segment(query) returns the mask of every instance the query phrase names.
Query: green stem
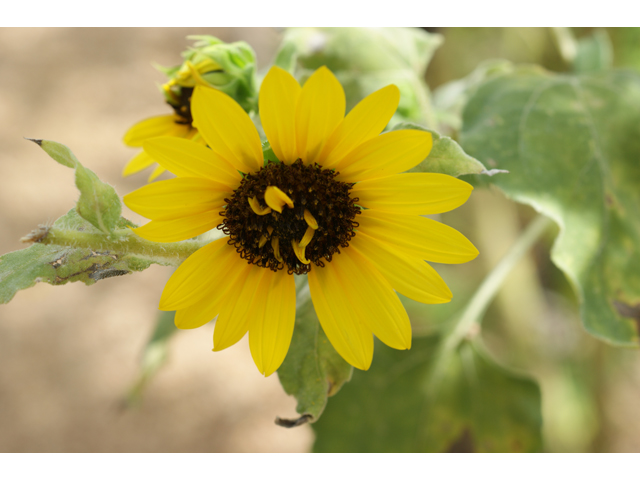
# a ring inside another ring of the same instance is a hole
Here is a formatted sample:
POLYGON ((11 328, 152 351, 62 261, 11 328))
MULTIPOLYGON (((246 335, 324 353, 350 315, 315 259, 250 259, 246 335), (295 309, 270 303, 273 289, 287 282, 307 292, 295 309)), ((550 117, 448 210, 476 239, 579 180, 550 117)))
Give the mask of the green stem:
POLYGON ((467 305, 450 334, 443 339, 440 351, 436 357, 431 378, 431 386, 441 378, 443 372, 447 365, 451 355, 455 351, 462 341, 477 333, 484 314, 498 292, 502 284, 510 272, 552 223, 550 219, 541 215, 528 225, 524 232, 508 252, 487 276, 467 305))
POLYGON ((159 243, 146 240, 136 235, 129 229, 117 230, 108 236, 101 233, 82 232, 52 227, 38 243, 83 248, 89 248, 94 251, 110 251, 115 253, 130 254, 159 264, 177 266, 198 249, 206 245, 209 241, 189 240, 172 243, 159 243))

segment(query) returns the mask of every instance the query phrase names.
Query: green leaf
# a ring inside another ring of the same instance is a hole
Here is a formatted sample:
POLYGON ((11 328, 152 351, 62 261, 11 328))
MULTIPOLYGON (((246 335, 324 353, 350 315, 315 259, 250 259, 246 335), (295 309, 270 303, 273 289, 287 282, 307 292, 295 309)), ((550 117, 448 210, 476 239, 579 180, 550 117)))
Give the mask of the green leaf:
POLYGON ((632 72, 614 72, 575 76, 520 70, 490 80, 477 90, 465 109, 461 143, 466 151, 486 164, 509 170, 511 175, 501 175, 484 180, 500 187, 512 199, 531 206, 555 220, 561 230, 552 250, 552 260, 566 274, 578 296, 583 324, 591 334, 617 345, 637 345, 638 337, 636 326, 640 316, 632 313, 640 303, 640 187, 640 75, 632 72))
POLYGON ((512 63, 506 60, 488 60, 483 62, 475 68, 473 72, 463 78, 443 84, 433 91, 433 102, 438 123, 438 128, 440 132, 451 133, 458 132, 462 125, 462 112, 466 103, 477 87, 487 79, 495 76, 513 71, 514 67, 512 63))
POLYGON ((288 427, 295 426, 308 422, 315 422, 320 416, 325 408, 328 398, 338 392, 344 384, 350 380, 353 368, 336 352, 323 331, 320 325, 311 300, 308 296, 306 300, 297 310, 295 327, 290 348, 283 363, 277 372, 281 383, 286 393, 295 396, 298 402, 297 411, 302 416, 296 420, 276 420, 279 425, 288 427))
POLYGON ((137 378, 127 393, 125 403, 130 407, 139 404, 146 388, 150 381, 167 361, 169 356, 169 342, 175 333, 178 331, 174 323, 175 312, 161 312, 158 316, 154 330, 142 353, 142 357, 140 365, 140 370, 137 378))
MULTIPOLYGON (((44 282, 54 285, 62 285, 66 283, 80 281, 89 285, 106 278, 123 275, 146 269, 152 262, 134 256, 110 251, 97 251, 87 248, 77 248, 66 246, 36 244, 27 248, 0 256, 0 304, 9 302, 18 291, 31 287, 40 282, 44 282)), ((54 223, 53 227, 62 230, 72 230, 97 233, 97 229, 83 219, 72 209, 68 214, 60 218, 54 223)), ((42 226, 25 238, 30 241, 39 241, 47 235, 49 228, 42 226)), ((120 228, 133 224, 122 218, 116 225, 120 228)))
POLYGON ((577 48, 577 53, 574 62, 574 70, 579 73, 588 73, 608 70, 612 67, 613 61, 613 47, 610 38, 605 30, 597 29, 593 34, 578 41, 577 48))
POLYGON ((304 80, 319 67, 326 66, 334 73, 345 89, 348 110, 369 94, 389 84, 396 84, 402 93, 395 121, 412 121, 431 125, 435 122, 431 107, 429 90, 424 80, 426 68, 434 52, 442 42, 442 37, 416 28, 290 28, 286 32, 277 57, 288 61, 295 56, 299 65, 298 78, 304 80))
POLYGON ((458 143, 446 136, 442 136, 436 131, 411 123, 399 123, 392 130, 414 129, 431 132, 433 139, 433 147, 427 158, 411 170, 413 172, 424 172, 441 173, 457 177, 461 175, 474 174, 486 174, 493 175, 499 171, 487 171, 483 164, 474 158, 465 153, 458 143))
POLYGON ((64 145, 53 141, 28 139, 40 146, 48 155, 59 163, 70 168, 74 168, 76 173, 75 182, 81 194, 76 206, 77 212, 94 226, 104 233, 112 233, 121 217, 121 201, 113 187, 101 181, 94 172, 82 166, 70 149, 64 145))
POLYGON ((352 380, 328 406, 321 420, 313 425, 316 435, 315 452, 435 452, 465 450, 484 452, 532 452, 541 450, 541 402, 539 387, 531 380, 515 374, 498 365, 477 347, 465 342, 453 357, 437 392, 427 390, 431 363, 438 346, 437 337, 416 338, 410 351, 397 351, 376 342, 373 364, 368 372, 355 371, 352 380))
POLYGON ((640 69, 640 49, 637 48, 640 43, 640 27, 630 27, 620 28, 610 28, 608 31, 612 39, 614 54, 614 62, 617 67, 640 69))

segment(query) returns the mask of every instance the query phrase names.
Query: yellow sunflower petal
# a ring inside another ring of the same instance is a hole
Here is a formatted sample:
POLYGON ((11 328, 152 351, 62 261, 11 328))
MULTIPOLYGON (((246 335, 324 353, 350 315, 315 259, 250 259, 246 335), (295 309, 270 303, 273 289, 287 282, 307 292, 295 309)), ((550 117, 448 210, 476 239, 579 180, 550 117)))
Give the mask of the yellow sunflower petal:
POLYGON ((231 283, 232 276, 239 276, 245 265, 250 266, 246 261, 241 259, 234 248, 227 244, 227 237, 215 241, 199 249, 185 260, 174 273, 166 284, 160 300, 159 308, 166 311, 179 310, 190 306, 202 301, 207 297, 212 297, 218 294, 222 295, 226 291, 225 286, 231 283))
POLYGON ((178 117, 172 114, 152 117, 144 120, 136 124, 127 131, 122 142, 131 147, 142 147, 142 143, 146 140, 152 138, 166 135, 183 136, 192 128, 188 125, 177 124, 175 121, 178 117))
POLYGON ((293 76, 279 67, 273 66, 265 77, 260 89, 259 102, 260 118, 266 135, 276 157, 285 164, 292 164, 298 157, 295 133, 296 107, 301 90, 300 86, 293 76))
POLYGON ((467 262, 473 259, 478 255, 478 251, 466 237, 456 230, 448 226, 428 218, 417 216, 393 214, 371 210, 364 210, 357 218, 359 225, 358 230, 377 240, 393 246, 399 250, 401 254, 434 262, 454 264, 467 262))
POLYGON ((406 171, 418 164, 427 157, 432 147, 432 135, 428 132, 413 130, 399 130, 383 134, 362 144, 333 166, 339 173, 338 180, 345 182, 355 182, 392 175, 406 171))
POLYGON ((264 304, 266 301, 266 297, 258 299, 259 287, 263 278, 268 271, 267 269, 254 266, 247 264, 249 268, 242 284, 237 286, 238 290, 238 298, 234 302, 228 301, 224 302, 220 311, 220 314, 216 322, 213 339, 214 351, 220 351, 233 345, 239 341, 248 331, 251 318, 261 315, 264 310, 264 304))
POLYGON ((194 119, 194 124, 213 152, 224 158, 239 170, 245 173, 257 171, 264 164, 261 142, 257 131, 252 121, 246 113, 231 97, 216 89, 203 87, 196 87, 192 99, 192 112, 194 119))
POLYGON ((362 323, 362 321, 357 315, 353 315, 351 299, 346 298, 338 281, 339 274, 334 267, 336 262, 332 262, 321 268, 312 267, 308 274, 308 278, 313 304, 323 330, 334 348, 348 363, 362 370, 368 370, 371 364, 374 348, 372 331, 362 323))
POLYGON ((122 175, 124 177, 137 173, 147 168, 155 163, 155 160, 149 156, 146 152, 142 151, 134 157, 128 162, 123 170, 122 175))
POLYGON ((268 271, 263 280, 256 296, 266 296, 266 303, 262 312, 257 309, 250 322, 249 329, 249 341, 251 353, 258 370, 265 376, 269 376, 278 369, 286 356, 292 337, 295 321, 295 311, 296 297, 294 277, 283 271, 274 272, 268 271))
POLYGON ((240 300, 240 293, 252 267, 245 261, 237 261, 233 269, 228 274, 224 272, 218 272, 218 276, 225 281, 217 281, 205 296, 195 303, 184 308, 178 309, 175 316, 175 326, 181 329, 189 329, 198 328, 208 323, 212 320, 219 314, 221 315, 226 305, 236 305, 240 300))
POLYGON ((282 209, 285 204, 290 208, 294 208, 294 204, 289 196, 276 186, 268 186, 265 191, 264 198, 266 204, 272 209, 282 214, 282 209))
POLYGON ((219 209, 224 205, 224 198, 230 195, 231 190, 227 185, 203 178, 186 177, 166 180, 144 186, 124 196, 123 201, 131 210, 152 220, 171 220, 182 217, 219 209))
POLYGON ((206 232, 218 226, 224 220, 220 215, 222 208, 216 210, 212 210, 192 215, 171 220, 153 220, 139 228, 133 229, 134 232, 141 237, 151 241, 166 243, 180 241, 189 239, 206 232))
POLYGON ((358 204, 370 209, 393 213, 422 215, 442 213, 455 209, 466 202, 474 188, 467 183, 452 176, 434 173, 408 173, 362 181, 356 184, 352 190, 352 196, 359 198, 358 204))
POLYGON ((151 182, 157 178, 163 173, 167 170, 159 164, 152 172, 148 178, 148 182, 151 182))
POLYGON ((425 261, 400 255, 392 246, 377 241, 359 231, 350 243, 350 247, 354 248, 371 261, 374 265, 387 280, 394 289, 407 297, 422 303, 432 304, 447 303, 452 299, 452 293, 440 275, 425 261))
POLYGON ((332 302, 336 302, 336 315, 348 315, 357 319, 366 327, 370 329, 382 342, 395 349, 409 349, 411 345, 411 325, 407 314, 402 304, 390 285, 370 261, 356 249, 348 248, 341 251, 341 255, 330 263, 334 276, 332 288, 328 292, 326 284, 322 286, 328 299, 332 302))
POLYGON ((369 95, 357 104, 349 113, 328 139, 316 161, 327 168, 339 162, 350 152, 359 145, 379 135, 386 126, 396 110, 400 99, 400 90, 394 85, 389 85, 369 95))
POLYGON ((313 164, 331 134, 344 118, 346 102, 343 88, 330 70, 323 66, 314 72, 305 83, 300 95, 296 112, 296 138, 297 158, 301 158, 305 164, 313 164))
POLYGON ((142 143, 146 153, 161 165, 179 177, 200 177, 205 178, 226 184, 233 188, 237 187, 241 179, 237 169, 219 155, 202 145, 192 140, 170 137, 158 137, 142 143))

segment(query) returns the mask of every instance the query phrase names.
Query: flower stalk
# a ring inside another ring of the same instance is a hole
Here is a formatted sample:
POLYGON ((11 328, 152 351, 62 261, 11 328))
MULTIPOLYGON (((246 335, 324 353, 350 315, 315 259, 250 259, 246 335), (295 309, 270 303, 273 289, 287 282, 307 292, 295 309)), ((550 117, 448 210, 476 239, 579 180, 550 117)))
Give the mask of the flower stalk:
POLYGON ((511 271, 548 228, 553 223, 548 217, 540 215, 528 225, 524 232, 508 252, 486 277, 459 317, 455 325, 448 335, 443 338, 440 351, 436 356, 429 383, 429 390, 433 391, 442 377, 452 355, 462 342, 477 335, 485 312, 497 294, 506 278, 511 271))
POLYGON ((94 251, 106 251, 120 254, 133 255, 142 259, 169 266, 178 266, 193 253, 207 244, 210 240, 188 240, 172 243, 160 243, 147 240, 136 235, 129 229, 117 229, 110 235, 94 232, 87 232, 51 227, 37 243, 52 245, 67 246, 77 248, 88 248, 94 251))

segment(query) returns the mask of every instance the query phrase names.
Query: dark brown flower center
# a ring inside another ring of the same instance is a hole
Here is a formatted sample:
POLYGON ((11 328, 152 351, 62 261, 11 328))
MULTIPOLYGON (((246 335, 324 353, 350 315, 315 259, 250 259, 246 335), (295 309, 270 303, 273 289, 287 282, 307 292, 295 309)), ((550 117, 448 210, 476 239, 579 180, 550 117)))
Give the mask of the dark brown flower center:
POLYGON ((174 111, 179 118, 175 120, 175 123, 183 125, 192 125, 193 121, 191 110, 191 99, 194 88, 188 87, 179 87, 178 92, 175 92, 175 102, 171 101, 166 101, 174 110, 174 111))
POLYGON ((229 244, 235 247, 239 254, 250 263, 276 271, 286 268, 289 274, 303 274, 309 272, 311 265, 323 267, 325 260, 330 262, 334 254, 340 253, 339 247, 346 248, 356 233, 354 229, 359 225, 354 219, 361 209, 355 204, 359 198, 351 198, 349 192, 354 185, 336 180, 337 171, 322 168, 319 164, 305 166, 300 159, 291 165, 280 163, 269 163, 257 172, 245 176, 231 198, 225 199, 227 206, 221 214, 225 219, 218 228, 230 237, 229 244))

